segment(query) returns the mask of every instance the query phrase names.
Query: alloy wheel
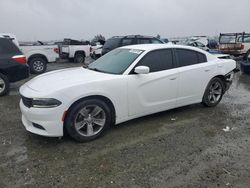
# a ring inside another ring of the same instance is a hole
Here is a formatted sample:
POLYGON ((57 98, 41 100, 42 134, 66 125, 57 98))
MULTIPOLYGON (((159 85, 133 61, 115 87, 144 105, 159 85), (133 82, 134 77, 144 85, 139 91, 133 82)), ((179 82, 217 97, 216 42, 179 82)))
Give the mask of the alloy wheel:
POLYGON ((75 117, 74 121, 74 125, 75 129, 80 135, 88 137, 93 136, 97 134, 103 129, 106 122, 106 116, 105 112, 100 106, 96 105, 89 105, 87 106, 86 106, 79 111, 75 117))
POLYGON ((42 72, 44 68, 44 63, 42 61, 38 60, 33 63, 34 70, 36 70, 38 72, 42 72))
POLYGON ((209 91, 208 98, 209 102, 213 104, 219 101, 223 93, 223 89, 221 84, 219 82, 215 82, 210 86, 209 91))

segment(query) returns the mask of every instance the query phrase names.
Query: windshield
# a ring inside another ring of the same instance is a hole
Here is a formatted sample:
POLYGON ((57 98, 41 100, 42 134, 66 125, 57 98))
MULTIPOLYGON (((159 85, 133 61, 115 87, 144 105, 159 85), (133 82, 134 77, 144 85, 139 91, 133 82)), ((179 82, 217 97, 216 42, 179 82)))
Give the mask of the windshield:
POLYGON ((116 49, 103 56, 88 66, 89 69, 101 72, 115 74, 121 74, 139 57, 141 53, 142 55, 143 50, 131 49, 116 49))

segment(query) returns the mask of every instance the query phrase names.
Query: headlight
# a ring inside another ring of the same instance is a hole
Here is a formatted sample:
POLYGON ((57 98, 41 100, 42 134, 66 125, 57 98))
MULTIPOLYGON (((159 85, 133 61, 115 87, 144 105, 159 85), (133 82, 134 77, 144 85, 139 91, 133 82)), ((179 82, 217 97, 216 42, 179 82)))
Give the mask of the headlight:
POLYGON ((48 98, 33 98, 32 101, 32 107, 37 108, 51 108, 56 107, 62 104, 61 102, 56 99, 48 98))

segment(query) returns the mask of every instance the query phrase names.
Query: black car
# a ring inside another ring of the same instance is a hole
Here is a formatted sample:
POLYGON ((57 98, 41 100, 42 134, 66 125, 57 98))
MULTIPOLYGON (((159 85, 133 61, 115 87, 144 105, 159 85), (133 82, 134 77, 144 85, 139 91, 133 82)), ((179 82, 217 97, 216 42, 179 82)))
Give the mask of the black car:
POLYGON ((130 35, 128 36, 119 36, 113 37, 107 40, 104 45, 102 51, 102 55, 103 55, 116 48, 123 46, 131 45, 142 44, 152 44, 150 43, 158 44, 156 43, 160 44, 164 43, 164 42, 154 37, 138 35, 130 35))
POLYGON ((10 40, 6 38, 0 38, 0 96, 2 96, 8 93, 9 91, 9 83, 15 82, 29 77, 29 68, 27 64, 26 63, 26 59, 25 57, 15 44, 10 40))

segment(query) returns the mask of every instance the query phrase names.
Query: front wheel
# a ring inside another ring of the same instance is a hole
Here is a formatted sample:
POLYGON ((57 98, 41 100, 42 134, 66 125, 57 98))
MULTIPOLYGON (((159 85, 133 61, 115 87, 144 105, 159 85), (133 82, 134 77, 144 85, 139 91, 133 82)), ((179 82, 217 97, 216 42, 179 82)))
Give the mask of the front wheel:
POLYGON ((69 135, 76 140, 80 142, 85 142, 93 140, 102 135, 106 129, 110 126, 111 122, 111 113, 110 109, 106 103, 100 100, 96 99, 88 99, 90 100, 85 100, 80 102, 75 105, 70 109, 65 121, 65 127, 69 135))
POLYGON ((225 90, 223 81, 219 78, 213 78, 209 83, 204 94, 202 102, 205 106, 209 107, 213 107, 217 105, 218 105, 222 98, 225 90))
POLYGON ((8 77, 3 74, 0 73, 0 96, 6 95, 9 91, 9 81, 8 77))

